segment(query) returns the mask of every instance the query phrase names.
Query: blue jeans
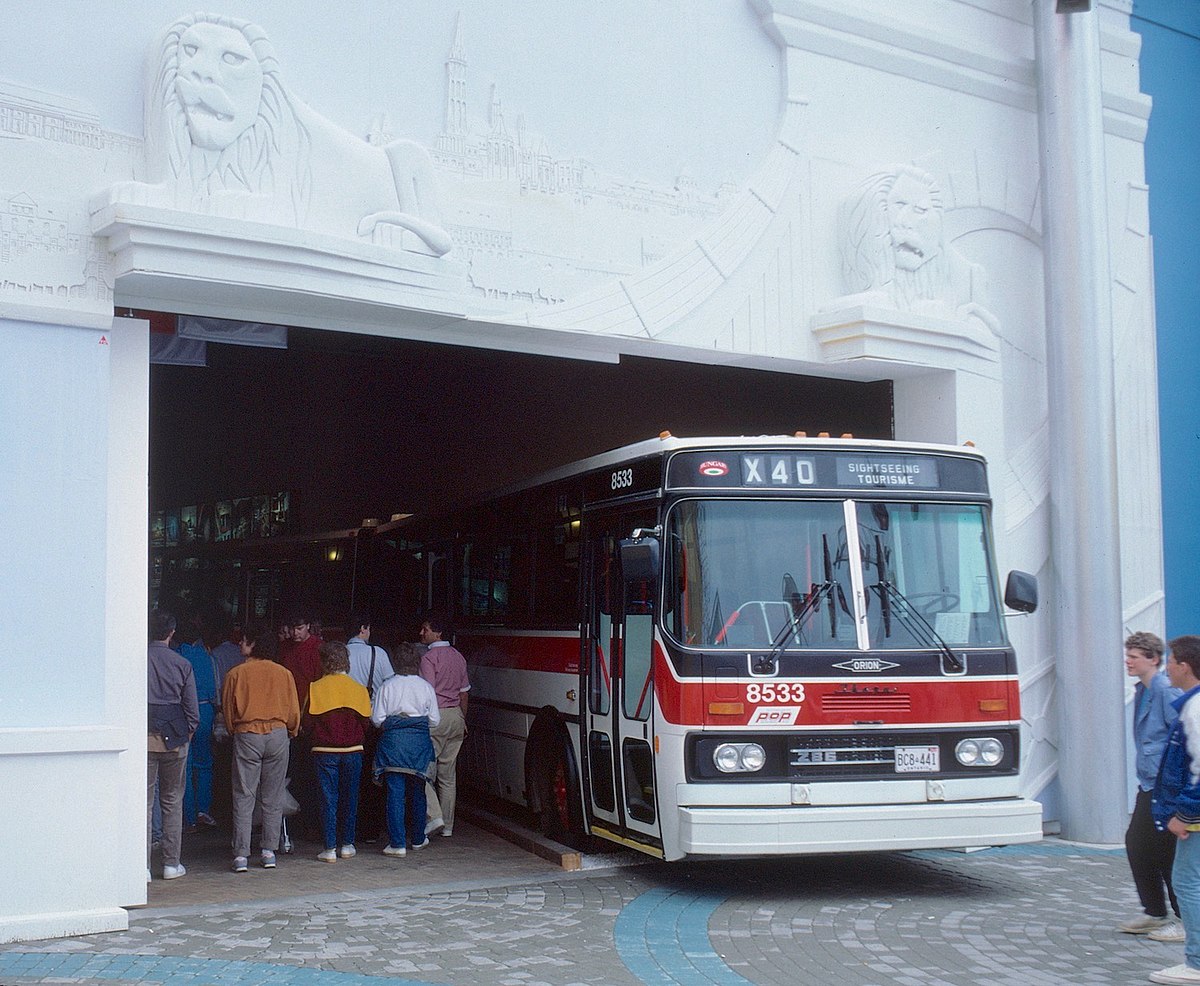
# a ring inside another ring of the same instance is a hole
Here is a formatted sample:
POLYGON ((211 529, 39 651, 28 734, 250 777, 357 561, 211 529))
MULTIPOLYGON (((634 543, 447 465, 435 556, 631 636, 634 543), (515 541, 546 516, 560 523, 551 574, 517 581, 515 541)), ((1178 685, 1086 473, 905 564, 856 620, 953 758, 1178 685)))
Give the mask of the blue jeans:
POLYGON ((185 825, 194 826, 197 822, 197 813, 210 814, 212 798, 212 777, 213 759, 211 742, 214 707, 208 702, 199 705, 200 722, 189 746, 187 769, 187 779, 184 791, 183 808, 185 825))
POLYGON ((1200 832, 1190 832, 1188 838, 1177 840, 1172 875, 1172 881, 1186 934, 1185 961, 1190 968, 1200 970, 1200 832))
POLYGON ((425 782, 423 777, 401 772, 389 772, 384 774, 387 791, 386 818, 390 846, 398 848, 416 846, 425 840, 426 808, 425 782))
POLYGON ((330 849, 354 843, 357 823, 359 793, 363 756, 361 752, 345 753, 326 753, 314 752, 312 756, 315 767, 321 798, 321 819, 325 848, 330 849), (340 814, 342 825, 342 840, 338 841, 338 820, 340 814))

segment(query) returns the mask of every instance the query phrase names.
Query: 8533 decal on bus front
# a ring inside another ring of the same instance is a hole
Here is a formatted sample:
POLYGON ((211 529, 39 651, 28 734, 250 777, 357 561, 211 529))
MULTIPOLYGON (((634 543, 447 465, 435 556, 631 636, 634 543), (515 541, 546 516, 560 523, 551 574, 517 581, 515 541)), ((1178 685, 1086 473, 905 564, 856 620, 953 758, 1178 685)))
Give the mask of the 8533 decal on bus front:
POLYGON ((804 684, 800 682, 753 682, 746 685, 746 702, 753 705, 774 703, 785 704, 789 703, 799 705, 803 703, 805 698, 805 691, 804 684))
POLYGON ((753 682, 747 684, 745 694, 747 704, 757 706, 749 718, 748 725, 795 725, 805 698, 805 689, 802 682, 753 682))

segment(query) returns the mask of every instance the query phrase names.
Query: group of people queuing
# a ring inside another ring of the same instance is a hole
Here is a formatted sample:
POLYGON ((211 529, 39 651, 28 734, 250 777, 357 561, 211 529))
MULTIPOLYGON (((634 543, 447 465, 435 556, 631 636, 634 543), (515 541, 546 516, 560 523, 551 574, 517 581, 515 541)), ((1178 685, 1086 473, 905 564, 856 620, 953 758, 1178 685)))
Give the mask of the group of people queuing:
POLYGON ((1119 925, 1119 931, 1160 941, 1184 944, 1184 962, 1152 973, 1149 981, 1162 984, 1200 984, 1200 636, 1188 635, 1171 639, 1168 649, 1156 634, 1138 631, 1125 640, 1125 666, 1127 675, 1136 678, 1132 718, 1137 788, 1131 817, 1125 838, 1126 851, 1142 913, 1119 925))
POLYGON ((396 857, 427 846, 431 835, 453 836, 457 758, 465 737, 469 681, 465 659, 449 642, 450 628, 444 617, 432 613, 420 624, 419 643, 401 642, 391 653, 371 642, 371 617, 357 613, 348 623, 349 640, 323 639, 320 627, 305 613, 287 618, 275 633, 256 626, 233 627, 228 633, 191 618, 182 629, 172 614, 157 608, 148 615, 147 880, 152 879, 150 861, 153 845, 161 846, 163 879, 177 879, 187 873, 181 858, 183 832, 217 824, 213 812, 215 758, 228 760, 233 872, 248 871, 254 825, 260 821, 259 858, 264 869, 276 868, 278 851, 285 847, 286 815, 293 814, 323 842, 318 860, 330 863, 356 856, 358 841, 374 842, 386 826, 385 855, 396 857))

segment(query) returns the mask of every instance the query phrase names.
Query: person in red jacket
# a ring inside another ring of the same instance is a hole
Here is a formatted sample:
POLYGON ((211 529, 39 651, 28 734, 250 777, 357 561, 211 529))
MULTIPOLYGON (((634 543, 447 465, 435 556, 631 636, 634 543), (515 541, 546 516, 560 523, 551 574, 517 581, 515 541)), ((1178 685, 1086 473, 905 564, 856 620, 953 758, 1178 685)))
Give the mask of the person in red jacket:
POLYGON ((277 659, 292 673, 296 686, 298 702, 302 709, 306 705, 310 684, 323 675, 319 650, 321 639, 318 635, 312 633, 312 619, 305 614, 296 614, 284 623, 290 628, 291 645, 282 653, 277 655, 277 659))
POLYGON ((324 675, 310 685, 304 720, 311 742, 312 758, 320 794, 321 822, 325 848, 317 855, 320 861, 333 863, 340 857, 344 859, 356 856, 355 837, 365 735, 371 712, 371 702, 366 689, 350 676, 349 654, 346 645, 330 640, 320 644, 319 654, 324 675))
MULTIPOLYGON (((310 685, 322 675, 319 647, 322 639, 313 630, 312 618, 307 610, 299 610, 283 622, 290 630, 290 645, 279 661, 292 674, 300 710, 307 708, 310 685)), ((294 738, 291 745, 289 766, 290 790, 300 807, 296 821, 305 837, 316 838, 319 830, 319 794, 315 785, 308 736, 294 738)))

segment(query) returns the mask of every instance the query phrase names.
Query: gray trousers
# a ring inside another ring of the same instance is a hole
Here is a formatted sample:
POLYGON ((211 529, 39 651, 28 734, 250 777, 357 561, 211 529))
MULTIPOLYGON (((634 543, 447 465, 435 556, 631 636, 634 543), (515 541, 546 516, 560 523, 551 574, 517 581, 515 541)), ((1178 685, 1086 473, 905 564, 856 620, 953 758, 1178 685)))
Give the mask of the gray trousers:
POLYGON ((163 828, 161 846, 164 866, 176 866, 180 865, 183 815, 182 803, 185 785, 187 759, 189 744, 184 744, 177 749, 164 752, 147 751, 147 867, 149 863, 152 838, 152 823, 156 781, 158 786, 158 797, 161 808, 163 828))
POLYGON ((232 788, 233 814, 233 850, 236 857, 247 857, 250 852, 252 822, 256 801, 262 799, 262 824, 261 849, 274 851, 279 848, 289 748, 287 729, 280 725, 268 734, 236 733, 233 738, 232 788))

